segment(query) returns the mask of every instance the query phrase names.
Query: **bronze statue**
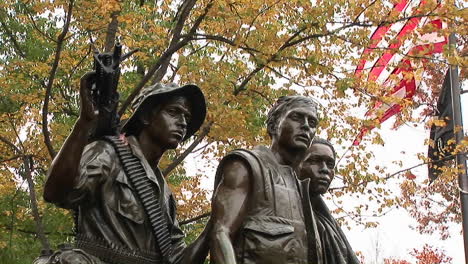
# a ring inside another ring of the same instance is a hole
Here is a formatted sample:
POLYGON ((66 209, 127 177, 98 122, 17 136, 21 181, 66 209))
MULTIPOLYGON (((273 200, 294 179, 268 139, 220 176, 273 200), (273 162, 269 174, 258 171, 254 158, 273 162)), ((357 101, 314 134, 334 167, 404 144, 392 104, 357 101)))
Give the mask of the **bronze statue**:
POLYGON ((308 240, 302 207, 302 202, 298 180, 295 171, 305 154, 311 143, 316 131, 317 121, 317 114, 316 103, 310 98, 299 96, 286 96, 279 98, 268 114, 267 127, 272 143, 270 147, 258 146, 251 151, 241 149, 230 152, 219 164, 216 176, 215 185, 216 189, 212 200, 212 215, 211 219, 213 227, 210 233, 211 253, 211 259, 218 264, 233 264, 237 263, 252 264, 301 264, 316 263, 310 260, 307 248, 308 240))
POLYGON ((304 159, 299 168, 299 177, 302 181, 301 183, 303 191, 305 222, 311 237, 310 241, 314 241, 310 245, 311 254, 317 264, 359 264, 360 262, 353 251, 339 225, 335 220, 328 209, 321 196, 328 191, 330 184, 334 177, 334 171, 336 155, 335 151, 331 143, 323 139, 315 138, 304 159))
POLYGON ((134 112, 122 128, 125 136, 106 136, 89 143, 90 135, 94 134, 100 111, 92 97, 92 87, 97 77, 95 73, 88 73, 82 77, 80 90, 81 104, 80 116, 50 168, 44 191, 45 200, 76 212, 76 243, 74 251, 80 256, 70 254, 77 259, 83 259, 81 263, 106 263, 119 264, 138 263, 142 264, 173 263, 197 263, 198 257, 193 249, 200 249, 201 245, 196 243, 187 248, 183 240, 184 236, 179 227, 176 216, 176 202, 158 166, 158 162, 166 150, 173 149, 196 132, 204 121, 206 113, 206 107, 204 95, 196 85, 187 85, 180 87, 174 84, 158 84, 144 88, 133 102, 134 112))

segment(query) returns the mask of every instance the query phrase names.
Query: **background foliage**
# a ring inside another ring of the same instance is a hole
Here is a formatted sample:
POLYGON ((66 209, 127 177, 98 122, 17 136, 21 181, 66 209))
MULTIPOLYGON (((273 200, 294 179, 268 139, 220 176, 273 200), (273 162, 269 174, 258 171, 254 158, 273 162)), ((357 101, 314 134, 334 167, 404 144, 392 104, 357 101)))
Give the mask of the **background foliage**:
MULTIPOLYGON (((443 237, 447 237, 446 223, 460 221, 458 197, 453 169, 448 168, 436 183, 428 187, 427 182, 416 181, 403 169, 397 173, 390 173, 387 168, 372 165, 374 154, 365 150, 372 144, 384 144, 376 130, 357 147, 347 149, 363 124, 369 124, 361 114, 377 99, 397 100, 385 97, 383 87, 355 78, 353 72, 360 53, 369 43, 369 35, 376 26, 409 19, 411 15, 388 14, 394 1, 294 0, 187 0, 183 1, 87 0, 4 0, 0 4, 0 173, 0 263, 30 263, 42 248, 48 248, 71 239, 72 223, 69 213, 44 203, 41 196, 47 168, 77 119, 79 108, 78 85, 80 76, 92 68, 92 41, 98 49, 109 51, 118 37, 128 50, 139 48, 139 52, 125 62, 119 88, 121 92, 121 114, 129 116, 128 104, 143 85, 159 82, 197 83, 203 90, 208 100, 208 118, 196 137, 180 149, 169 154, 161 164, 179 201, 179 219, 187 220, 209 212, 208 192, 199 186, 203 175, 188 175, 181 164, 189 153, 195 153, 205 159, 216 160, 231 149, 269 143, 264 124, 266 111, 279 96, 298 92, 317 98, 321 105, 320 134, 332 141, 343 154, 338 173, 342 186, 331 191, 339 206, 344 197, 361 197, 363 202, 350 211, 340 206, 334 211, 343 222, 356 221, 370 228, 377 224, 362 217, 365 212, 376 215, 383 214, 386 209, 399 206, 407 208, 421 224, 421 232, 441 231, 443 237), (394 181, 401 186, 402 192, 389 189, 387 181, 394 181), (368 208, 367 200, 377 200, 377 208, 368 208), (433 210, 433 203, 439 204, 440 212, 433 210)), ((466 71, 466 10, 455 8, 453 1, 429 1, 421 15, 440 17, 452 26, 439 34, 460 33, 460 49, 456 52, 448 47, 442 56, 433 58, 411 57, 411 61, 425 61, 424 84, 413 102, 402 102, 408 107, 396 120, 395 127, 407 122, 429 122, 440 87, 441 75, 447 67, 447 61, 460 65, 464 79, 466 71)), ((185 226, 189 240, 193 239, 204 223, 190 221, 185 226)), ((371 56, 378 57, 384 50, 377 50, 371 56)), ((421 163, 427 162, 425 154, 421 153, 421 163)), ((460 151, 468 145, 466 140, 460 151)), ((409 34, 408 39, 417 37, 409 34)))

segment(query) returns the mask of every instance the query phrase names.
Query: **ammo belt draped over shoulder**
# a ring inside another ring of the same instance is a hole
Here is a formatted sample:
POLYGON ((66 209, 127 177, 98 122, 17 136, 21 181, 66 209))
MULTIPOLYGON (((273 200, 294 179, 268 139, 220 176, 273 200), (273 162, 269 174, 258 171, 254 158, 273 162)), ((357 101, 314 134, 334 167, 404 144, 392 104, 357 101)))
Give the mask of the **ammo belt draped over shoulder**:
POLYGON ((123 140, 116 136, 107 136, 103 139, 112 144, 116 151, 125 173, 130 180, 130 183, 136 191, 137 196, 141 202, 151 224, 153 232, 155 236, 161 253, 166 263, 172 254, 172 249, 170 233, 168 227, 167 222, 161 208, 158 197, 151 185, 151 183, 141 162, 132 152, 130 147, 123 140))

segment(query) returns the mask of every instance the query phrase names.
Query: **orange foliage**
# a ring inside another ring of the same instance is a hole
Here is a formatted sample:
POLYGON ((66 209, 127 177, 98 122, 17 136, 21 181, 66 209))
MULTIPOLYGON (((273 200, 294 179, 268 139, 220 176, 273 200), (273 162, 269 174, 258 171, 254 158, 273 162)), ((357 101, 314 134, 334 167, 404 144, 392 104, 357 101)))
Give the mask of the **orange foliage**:
MULTIPOLYGON (((452 258, 446 255, 443 251, 436 249, 429 245, 425 244, 422 249, 413 249, 410 253, 416 260, 415 264, 452 264, 452 258)), ((411 262, 405 260, 393 259, 385 259, 383 264, 411 264, 411 262)))

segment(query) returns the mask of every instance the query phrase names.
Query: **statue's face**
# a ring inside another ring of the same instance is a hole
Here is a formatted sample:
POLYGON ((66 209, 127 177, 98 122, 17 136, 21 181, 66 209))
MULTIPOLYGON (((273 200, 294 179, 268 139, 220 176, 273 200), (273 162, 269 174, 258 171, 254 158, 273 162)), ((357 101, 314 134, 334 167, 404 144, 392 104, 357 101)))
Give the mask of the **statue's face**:
POLYGON ((334 177, 334 172, 335 160, 334 155, 332 149, 328 146, 324 144, 317 143, 312 145, 309 149, 304 160, 303 161, 300 166, 299 177, 301 179, 310 179, 310 190, 311 194, 324 194, 329 188, 330 184, 334 177))
POLYGON ((315 108, 309 107, 300 107, 291 109, 286 113, 284 114, 282 118, 279 122, 277 131, 276 135, 276 139, 278 143, 281 148, 292 149, 296 149, 305 151, 310 145, 315 135, 317 124, 317 114, 315 108))
POLYGON ((187 131, 187 126, 191 119, 191 105, 187 98, 180 96, 175 96, 165 102, 162 106, 155 110, 150 116, 149 125, 144 128, 151 138, 163 148, 168 149, 175 149, 181 141, 185 138, 187 131))

